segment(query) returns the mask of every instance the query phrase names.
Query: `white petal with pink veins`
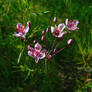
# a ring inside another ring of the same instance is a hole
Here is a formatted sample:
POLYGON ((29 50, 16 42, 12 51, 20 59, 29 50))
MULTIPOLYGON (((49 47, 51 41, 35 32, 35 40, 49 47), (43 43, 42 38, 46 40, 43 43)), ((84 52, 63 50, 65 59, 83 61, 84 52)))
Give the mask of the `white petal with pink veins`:
POLYGON ((65 22, 66 26, 68 23, 68 17, 65 22))
POLYGON ((39 59, 37 56, 35 59, 36 64, 37 62, 38 64, 39 59))
POLYGON ((22 23, 19 23, 16 25, 17 29, 20 28, 24 28, 22 23))
POLYGON ((33 48, 29 45, 27 46, 28 50, 32 50, 33 48))
POLYGON ((67 42, 68 46, 70 43, 71 45, 72 39, 69 39, 67 42))
POLYGON ((79 29, 79 28, 75 26, 69 29, 72 30, 74 31, 79 29))
POLYGON ((32 51, 28 51, 28 55, 34 58, 34 53, 32 51))
POLYGON ((29 26, 28 26, 24 29, 25 35, 29 30, 29 26))
POLYGON ((58 37, 62 37, 63 35, 67 33, 68 32, 61 32, 58 36, 58 37))
POLYGON ((75 26, 77 26, 79 22, 78 20, 74 20, 73 22, 75 26))
POLYGON ((35 46, 35 50, 39 50, 39 52, 42 48, 40 44, 38 43, 36 43, 35 46))
POLYGON ((22 33, 18 32, 20 33, 15 32, 13 35, 17 37, 21 37, 22 35, 22 33))
POLYGON ((52 26, 51 27, 51 32, 53 33, 55 28, 52 26))
POLYGON ((44 49, 40 52, 45 53, 46 53, 46 51, 48 50, 44 49))
POLYGON ((45 53, 43 53, 41 52, 39 56, 40 60, 41 59, 45 58, 45 53))
POLYGON ((58 27, 58 29, 62 32, 64 30, 65 26, 64 22, 63 24, 59 24, 58 27))

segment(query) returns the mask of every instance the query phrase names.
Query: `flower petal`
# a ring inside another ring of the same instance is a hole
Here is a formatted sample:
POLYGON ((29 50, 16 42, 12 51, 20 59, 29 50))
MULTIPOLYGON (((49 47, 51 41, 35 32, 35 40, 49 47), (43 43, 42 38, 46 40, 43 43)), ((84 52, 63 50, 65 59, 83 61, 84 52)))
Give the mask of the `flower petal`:
POLYGON ((15 32, 13 35, 17 37, 21 37, 23 35, 20 31, 19 33, 15 32))
POLYGON ((74 20, 73 22, 75 26, 77 26, 79 22, 78 20, 74 20))
POLYGON ((69 29, 72 30, 74 30, 72 31, 79 29, 79 28, 75 26, 69 29))
POLYGON ((68 17, 65 22, 66 26, 68 23, 68 17))
POLYGON ((40 52, 45 53, 46 53, 46 51, 48 50, 44 49, 40 52))
POLYGON ((25 34, 29 31, 29 26, 27 24, 27 26, 24 30, 25 34))
POLYGON ((40 44, 38 43, 36 43, 35 46, 35 50, 39 50, 39 52, 42 48, 40 44))
POLYGON ((38 64, 39 59, 37 56, 35 59, 36 64, 37 62, 38 64))
POLYGON ((29 51, 30 49, 32 52, 32 48, 33 49, 29 44, 27 48, 28 48, 29 51))
POLYGON ((59 24, 58 27, 58 29, 62 32, 64 30, 65 26, 64 22, 63 24, 59 24))
POLYGON ((58 36, 58 37, 62 37, 63 35, 67 33, 68 32, 61 32, 58 36))
POLYGON ((72 41, 72 39, 69 39, 67 42, 68 45, 70 45, 72 41))
POLYGON ((39 56, 40 60, 41 59, 45 58, 45 53, 41 52, 39 56))
POLYGON ((52 26, 51 27, 51 33, 53 33, 55 28, 52 26))
POLYGON ((28 51, 28 55, 34 58, 34 53, 32 51, 28 51))
POLYGON ((19 23, 16 25, 17 29, 23 29, 23 24, 21 23, 19 23))

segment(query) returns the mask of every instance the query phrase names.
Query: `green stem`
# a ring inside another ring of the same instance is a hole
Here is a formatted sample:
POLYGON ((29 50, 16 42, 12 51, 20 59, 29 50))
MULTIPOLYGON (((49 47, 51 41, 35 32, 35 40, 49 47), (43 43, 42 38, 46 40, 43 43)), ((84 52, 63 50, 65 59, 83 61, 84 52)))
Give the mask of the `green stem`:
POLYGON ((45 59, 45 73, 47 76, 47 59, 45 59))
POLYGON ((45 81, 44 88, 44 92, 47 92, 48 85, 47 87, 48 84, 47 79, 47 59, 45 59, 45 81))
POLYGON ((24 48, 23 48, 20 53, 17 61, 17 64, 19 64, 22 54, 24 50, 24 48))

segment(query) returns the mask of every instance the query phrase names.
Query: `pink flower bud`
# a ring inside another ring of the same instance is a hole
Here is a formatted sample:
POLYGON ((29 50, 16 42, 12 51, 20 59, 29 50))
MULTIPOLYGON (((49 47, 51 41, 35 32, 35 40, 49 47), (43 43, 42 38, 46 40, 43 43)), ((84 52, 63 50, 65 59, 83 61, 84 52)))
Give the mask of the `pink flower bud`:
POLYGON ((37 40, 34 40, 33 42, 34 44, 37 43, 37 40))
POLYGON ((68 46, 69 45, 72 43, 72 39, 69 39, 67 42, 68 46))
POLYGON ((44 31, 43 29, 42 34, 45 35, 45 30, 44 31))
POLYGON ((41 39, 43 42, 45 40, 45 36, 43 35, 41 39))
POLYGON ((27 46, 28 50, 30 50, 30 45, 27 46))
POLYGON ((49 28, 48 29, 47 27, 46 32, 49 32, 49 28))
POLYGON ((53 53, 56 53, 57 49, 56 51, 56 48, 54 48, 53 53))
POLYGON ((61 37, 60 40, 61 41, 64 39, 61 37))
POLYGON ((51 55, 48 55, 48 60, 51 61, 52 57, 51 55))
POLYGON ((21 41, 24 42, 24 37, 21 37, 21 41))
POLYGON ((53 20, 56 24, 57 21, 57 18, 55 16, 53 20))
POLYGON ((30 29, 31 25, 30 20, 29 22, 28 20, 27 24, 29 27, 30 29))

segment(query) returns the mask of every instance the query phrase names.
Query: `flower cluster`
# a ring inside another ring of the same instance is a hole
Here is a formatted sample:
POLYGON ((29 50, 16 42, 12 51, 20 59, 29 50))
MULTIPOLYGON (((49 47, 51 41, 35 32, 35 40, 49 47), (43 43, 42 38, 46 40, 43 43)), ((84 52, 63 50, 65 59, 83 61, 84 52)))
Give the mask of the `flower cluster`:
MULTIPOLYGON (((59 37, 61 37, 65 34, 67 34, 67 32, 63 30, 66 28, 69 30, 75 30, 79 29, 77 26, 79 22, 78 20, 72 20, 74 21, 66 19, 65 23, 66 24, 62 23, 57 26, 56 25, 56 24, 55 25, 55 27, 51 26, 51 33, 52 31, 53 36, 61 38, 59 37)), ((54 21, 56 23, 57 22, 57 20, 55 16, 54 21)))
MULTIPOLYGON (((61 44, 60 43, 59 41, 58 44, 54 44, 55 39, 53 42, 52 40, 51 47, 50 49, 45 47, 45 49, 42 49, 42 47, 39 43, 39 42, 36 41, 38 40, 34 40, 33 43, 35 44, 34 47, 34 48, 29 45, 28 45, 27 49, 28 47, 28 55, 33 58, 34 58, 36 63, 39 63, 37 62, 41 59, 47 58, 45 59, 51 60, 53 56, 60 52, 64 49, 69 45, 71 44, 73 40, 71 39, 69 39, 66 44, 67 44, 66 46, 58 50, 57 51, 57 46, 61 44)), ((62 23, 57 26, 56 24, 57 20, 56 16, 53 21, 54 21, 55 25, 56 26, 51 26, 51 30, 52 35, 56 38, 61 38, 59 39, 63 38, 63 35, 68 34, 68 31, 64 31, 65 28, 69 30, 73 30, 72 31, 79 29, 77 26, 79 22, 78 20, 73 20, 73 21, 66 19, 65 23, 66 24, 62 23)), ((29 30, 30 26, 30 22, 27 22, 27 25, 25 29, 24 30, 24 26, 20 23, 17 24, 17 32, 14 33, 14 36, 19 37, 22 39, 20 40, 24 40, 26 35, 29 30)), ((49 32, 50 32, 50 30, 48 27, 47 29, 42 31, 42 36, 41 38, 42 42, 46 40, 45 38, 45 34, 49 32)), ((47 43, 44 43, 44 45, 47 45, 47 43)), ((46 42, 48 42, 47 40, 46 42)))

